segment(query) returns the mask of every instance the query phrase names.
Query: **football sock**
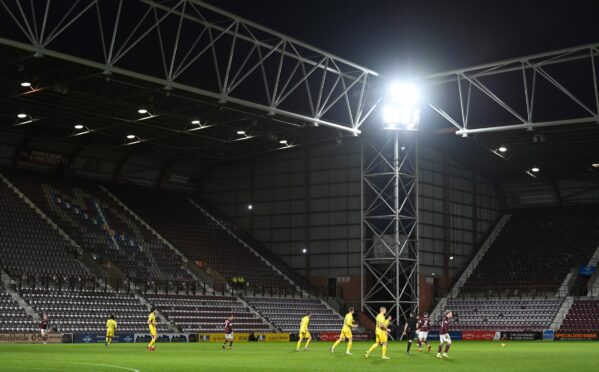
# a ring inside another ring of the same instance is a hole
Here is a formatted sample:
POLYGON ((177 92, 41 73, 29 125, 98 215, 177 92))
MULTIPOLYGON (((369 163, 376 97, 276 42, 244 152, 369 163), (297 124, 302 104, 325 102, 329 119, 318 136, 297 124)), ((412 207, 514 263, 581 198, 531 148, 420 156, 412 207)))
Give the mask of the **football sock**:
POLYGON ((421 348, 422 346, 422 341, 420 340, 418 340, 418 347, 421 348))
POLYGON ((348 342, 347 348, 347 352, 350 352, 352 347, 352 341, 351 338, 348 342))
POLYGON ((407 352, 411 352, 410 351, 412 344, 412 340, 409 340, 407 346, 407 352))
POLYGON ((229 343, 229 347, 232 348, 233 342, 234 341, 230 341, 229 343))
POLYGON ((382 348, 382 356, 385 357, 386 355, 387 349, 387 345, 383 345, 382 348))
POLYGON ((300 338, 297 343, 296 348, 297 349, 299 350, 301 346, 302 340, 301 338, 300 338))
POLYGON ((309 348, 308 347, 310 343, 311 339, 308 339, 305 345, 305 348, 309 348))
POLYGON ((334 349, 341 343, 341 339, 339 339, 333 344, 332 349, 334 349))
POLYGON ((155 337, 154 339, 153 337, 148 346, 151 347, 153 347, 156 341, 155 337))
POLYGON ((447 344, 445 348, 445 353, 448 353, 449 350, 451 345, 449 344, 447 344))
POLYGON ((369 349, 368 352, 369 354, 375 349, 378 347, 378 343, 373 344, 369 349))
POLYGON ((440 344, 438 348, 438 353, 441 353, 442 351, 442 344, 440 344))

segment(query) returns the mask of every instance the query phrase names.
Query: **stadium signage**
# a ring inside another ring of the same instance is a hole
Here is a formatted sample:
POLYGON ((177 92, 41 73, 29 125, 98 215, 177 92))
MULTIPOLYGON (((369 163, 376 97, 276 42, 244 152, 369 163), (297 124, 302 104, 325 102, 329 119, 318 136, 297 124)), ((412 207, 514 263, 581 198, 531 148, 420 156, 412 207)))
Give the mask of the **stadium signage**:
POLYGON ((462 340, 474 340, 481 341, 483 340, 492 341, 500 338, 500 333, 496 331, 462 331, 462 340))
MULTIPOLYGON (((339 333, 337 332, 322 332, 318 333, 318 340, 323 341, 336 341, 339 337, 339 333)), ((357 332, 352 334, 353 341, 354 340, 358 340, 363 341, 370 340, 370 336, 366 333, 361 332, 359 333, 357 332)))
MULTIPOLYGON (((256 333, 255 335, 259 341, 268 342, 290 342, 290 333, 256 333)), ((200 333, 197 338, 198 342, 223 343, 225 339, 223 333, 200 333)), ((249 333, 234 333, 234 342, 248 342, 249 333)))
MULTIPOLYGON (((23 343, 28 344, 41 343, 43 342, 41 334, 34 333, 32 334, 0 334, 0 343, 23 343)), ((65 338, 63 334, 51 333, 47 335, 46 343, 63 343, 63 339, 70 339, 70 337, 65 338)))
MULTIPOLYGON (((105 343, 105 334, 98 333, 96 334, 75 334, 72 340, 76 343, 105 343)), ((134 343, 134 334, 118 334, 118 333, 113 336, 112 341, 114 343, 134 343)))
POLYGON ((575 341, 584 341, 599 340, 599 334, 596 332, 556 332, 553 338, 557 341, 562 340, 568 341, 566 340, 575 341))
POLYGON ((529 332, 515 331, 511 331, 509 332, 501 332, 501 338, 507 340, 518 340, 522 341, 535 340, 539 340, 543 339, 543 334, 540 332, 529 332))
POLYGON ((554 339, 554 330, 550 329, 545 329, 543 332, 543 340, 548 340, 553 341, 554 339))
MULTIPOLYGON (((449 334, 452 340, 462 340, 462 332, 460 331, 450 331, 449 334)), ((430 331, 428 335, 428 340, 430 340, 439 341, 440 337, 439 332, 437 331, 430 331)))

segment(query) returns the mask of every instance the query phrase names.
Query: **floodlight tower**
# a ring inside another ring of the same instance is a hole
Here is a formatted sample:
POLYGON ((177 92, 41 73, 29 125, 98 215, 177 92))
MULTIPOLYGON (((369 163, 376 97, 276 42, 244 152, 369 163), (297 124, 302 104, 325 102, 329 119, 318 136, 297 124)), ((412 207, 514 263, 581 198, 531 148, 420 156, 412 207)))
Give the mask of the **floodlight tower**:
POLYGON ((418 241, 418 153, 417 132, 420 119, 420 110, 418 106, 420 93, 416 86, 409 84, 392 84, 389 89, 382 106, 382 119, 385 130, 363 139, 362 150, 362 230, 361 263, 362 269, 361 308, 373 315, 377 314, 380 306, 386 306, 388 311, 397 321, 406 319, 411 311, 418 311, 418 266, 419 262, 418 241))

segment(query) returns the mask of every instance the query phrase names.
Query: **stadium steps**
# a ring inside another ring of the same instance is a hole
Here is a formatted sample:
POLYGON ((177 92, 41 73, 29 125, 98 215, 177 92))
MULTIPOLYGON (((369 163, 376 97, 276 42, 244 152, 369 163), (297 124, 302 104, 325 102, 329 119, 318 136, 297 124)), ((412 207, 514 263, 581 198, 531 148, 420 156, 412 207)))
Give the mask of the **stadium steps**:
POLYGON ((560 308, 557 313, 550 326, 550 329, 557 330, 561 327, 562 324, 574 302, 574 297, 570 296, 569 296, 564 299, 564 300, 561 305, 560 308))
POLYGON ((78 259, 94 274, 99 277, 108 277, 107 272, 99 265, 95 261, 87 252, 61 228, 45 213, 34 203, 20 190, 2 174, 0 172, 0 180, 5 183, 7 187, 15 193, 31 208, 45 221, 65 239, 71 246, 75 248, 79 255, 78 259))
POLYGON ((250 251, 281 276, 285 279, 306 297, 309 295, 308 293, 280 270, 270 262, 262 256, 254 249, 230 229, 218 219, 216 218, 191 198, 186 199, 196 208, 201 211, 204 215, 210 219, 224 231, 236 240, 250 251))
POLYGON ((499 235, 511 217, 511 214, 504 214, 499 220, 482 245, 461 275, 455 283, 450 293, 450 298, 456 298, 459 294, 459 292, 476 268, 479 263, 490 248, 492 244, 499 235))
POLYGON ((261 320, 264 324, 268 325, 271 330, 271 331, 276 332, 277 330, 276 326, 265 318, 259 311, 252 306, 240 296, 236 296, 238 300, 239 301, 246 307, 247 307, 249 311, 261 320))
MULTIPOLYGON (((599 272, 595 272, 589 279, 587 286, 588 289, 587 296, 591 297, 594 296, 599 296, 599 272)), ((598 246, 590 260, 587 266, 596 266, 599 262, 599 246, 598 246)))
MULTIPOLYGON (((184 264, 181 268, 185 271, 194 279, 199 282, 203 282, 196 273, 189 269, 187 264, 188 260, 186 256, 184 255, 169 242, 165 238, 149 225, 126 205, 117 197, 106 188, 103 186, 99 186, 99 188, 124 210, 128 213, 138 222, 143 226, 155 236, 164 244, 172 250, 176 255, 180 257, 184 264)), ((135 226, 130 226, 135 229, 135 226)))
MULTIPOLYGON (((179 333, 180 331, 176 324, 163 315, 157 308, 155 314, 156 318, 163 324, 167 324, 170 332, 175 333, 179 333)), ((134 291, 131 291, 131 294, 142 304, 146 307, 149 314, 152 304, 143 297, 134 291)))
POLYGON ((16 301, 19 306, 25 311, 27 315, 31 316, 37 324, 41 319, 38 313, 20 296, 17 292, 12 289, 14 283, 13 283, 11 278, 4 271, 0 271, 0 274, 2 285, 6 293, 10 295, 13 300, 16 301))

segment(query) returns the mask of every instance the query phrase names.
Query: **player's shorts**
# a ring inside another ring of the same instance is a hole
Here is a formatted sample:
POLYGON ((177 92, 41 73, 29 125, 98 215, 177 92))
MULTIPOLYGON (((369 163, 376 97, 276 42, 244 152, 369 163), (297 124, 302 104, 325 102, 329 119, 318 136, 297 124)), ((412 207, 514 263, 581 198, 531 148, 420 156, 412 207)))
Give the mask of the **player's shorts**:
POLYGON ((106 333, 106 337, 113 337, 114 335, 114 331, 107 331, 106 333))
POLYGON ((351 339, 353 338, 351 328, 347 327, 343 327, 340 334, 340 338, 351 339))
POLYGON ((380 343, 379 344, 388 342, 388 336, 387 332, 377 329, 376 332, 376 343, 380 343))
POLYGON ((229 341, 233 341, 234 339, 234 334, 232 333, 225 333, 225 340, 229 341))
POLYGON ((428 337, 428 331, 421 331, 419 332, 418 333, 418 339, 422 341, 426 341, 428 337))
POLYGON ((413 330, 409 330, 407 333, 407 340, 412 340, 416 338, 416 332, 413 330))
POLYGON ((441 334, 440 337, 440 341, 441 345, 443 343, 451 344, 452 342, 449 334, 441 334))
POLYGON ((156 327, 151 327, 153 326, 149 327, 150 334, 154 337, 157 336, 157 331, 156 327))
POLYGON ((307 331, 300 331, 299 336, 301 337, 299 338, 306 339, 311 338, 311 336, 309 332, 307 331))
POLYGON ((44 336, 48 333, 47 330, 48 329, 40 329, 40 333, 43 337, 44 336))

